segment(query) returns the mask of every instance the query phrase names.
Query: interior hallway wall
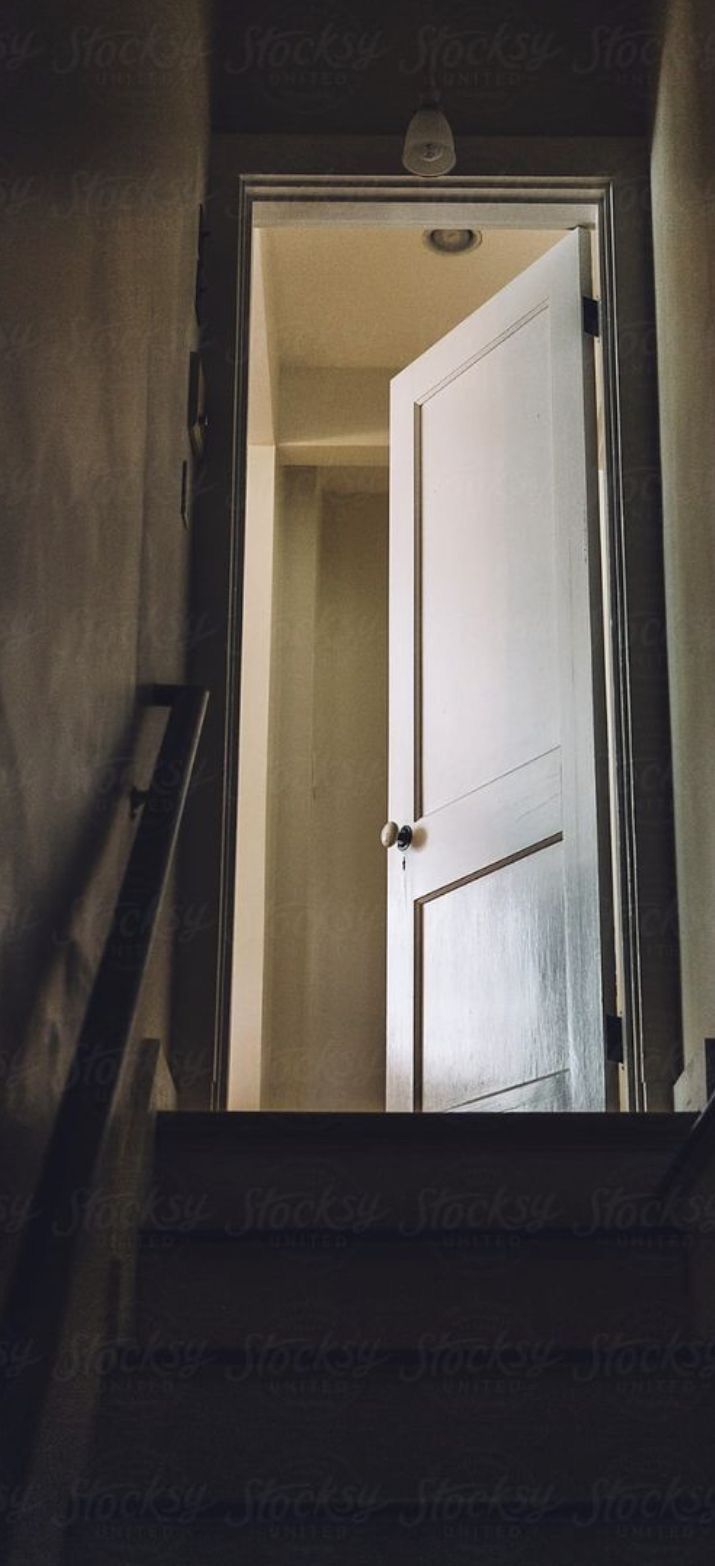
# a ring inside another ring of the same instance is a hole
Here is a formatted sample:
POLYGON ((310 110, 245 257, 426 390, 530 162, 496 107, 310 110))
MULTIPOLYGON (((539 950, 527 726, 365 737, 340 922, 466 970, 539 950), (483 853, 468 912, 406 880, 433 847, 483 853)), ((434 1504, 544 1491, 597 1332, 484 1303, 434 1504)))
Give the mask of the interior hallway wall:
MULTIPOLYGON (((0 266, 0 427, 2 431, 0 559, 0 832, 1 854, 0 990, 2 1089, 13 1140, 3 1139, 17 1180, 18 1141, 29 1158, 36 1153, 60 1090, 112 904, 128 832, 128 810, 117 805, 129 749, 138 683, 182 679, 185 660, 189 536, 180 517, 181 462, 186 452, 187 353, 194 336, 194 277, 198 208, 203 188, 209 117, 208 8, 204 0, 173 0, 170 8, 153 0, 79 0, 70 7, 22 1, 3 8, 0 266), (105 852, 106 824, 115 818, 122 824, 105 852)), ((160 948, 143 1026, 166 1034, 168 933, 160 948)))
POLYGON ((713 405, 715 382, 715 19, 711 0, 672 0, 665 38, 653 147, 653 189, 666 583, 684 1024, 685 1074, 678 1088, 678 1108, 700 1107, 705 1099, 704 1038, 715 1036, 715 472, 713 405))
POLYGON ((387 493, 322 493, 317 469, 284 468, 275 539, 273 667, 271 693, 262 1108, 322 1111, 377 1110, 384 1108, 385 1056, 386 865, 378 834, 385 818, 387 791, 387 493))

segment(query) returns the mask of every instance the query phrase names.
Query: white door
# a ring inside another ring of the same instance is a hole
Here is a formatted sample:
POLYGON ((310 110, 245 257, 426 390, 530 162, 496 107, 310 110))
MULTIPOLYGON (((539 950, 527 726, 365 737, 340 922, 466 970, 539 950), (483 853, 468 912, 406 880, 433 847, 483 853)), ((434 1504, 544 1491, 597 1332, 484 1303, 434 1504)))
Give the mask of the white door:
POLYGON ((582 297, 590 291, 589 236, 576 230, 392 380, 391 404, 390 589, 390 818, 414 833, 409 849, 388 849, 388 1110, 580 1110, 605 1108, 604 1003, 614 981, 609 963, 605 755, 600 673, 598 492, 592 342, 583 329, 582 297))

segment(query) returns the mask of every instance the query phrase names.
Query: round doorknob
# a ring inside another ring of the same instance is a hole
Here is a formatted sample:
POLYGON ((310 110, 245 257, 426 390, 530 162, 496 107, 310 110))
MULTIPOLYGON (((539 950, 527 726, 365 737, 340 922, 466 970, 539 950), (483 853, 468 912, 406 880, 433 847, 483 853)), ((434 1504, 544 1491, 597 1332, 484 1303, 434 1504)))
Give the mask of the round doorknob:
POLYGON ((400 851, 404 851, 410 846, 413 836, 412 828, 408 825, 404 825, 400 828, 395 822, 389 821, 383 828, 380 835, 381 842, 386 849, 396 845, 400 851))

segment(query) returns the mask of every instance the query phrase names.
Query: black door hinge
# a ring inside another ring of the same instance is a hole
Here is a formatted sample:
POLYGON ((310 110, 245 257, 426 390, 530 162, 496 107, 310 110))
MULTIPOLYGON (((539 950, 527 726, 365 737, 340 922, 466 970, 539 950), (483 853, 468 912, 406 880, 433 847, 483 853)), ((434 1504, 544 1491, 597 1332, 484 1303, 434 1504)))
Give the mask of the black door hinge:
POLYGON ((600 305, 597 299, 584 295, 582 299, 583 313, 583 328, 586 334, 596 338, 600 337, 600 305))
POLYGON ((623 1021, 619 1015, 605 1014, 605 1029, 606 1059, 612 1063, 623 1063, 624 1059, 623 1038, 623 1021))

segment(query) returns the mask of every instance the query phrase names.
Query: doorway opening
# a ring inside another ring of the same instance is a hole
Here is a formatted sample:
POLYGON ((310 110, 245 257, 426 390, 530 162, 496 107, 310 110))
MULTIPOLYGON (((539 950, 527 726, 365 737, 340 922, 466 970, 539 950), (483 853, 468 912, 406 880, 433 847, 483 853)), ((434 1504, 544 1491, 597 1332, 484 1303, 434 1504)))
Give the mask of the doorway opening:
MULTIPOLYGON (((587 230, 593 293, 599 295, 600 236, 596 212, 566 205, 516 210, 472 204, 461 209, 365 202, 353 212, 324 200, 308 212, 305 204, 257 203, 252 210, 246 428, 243 612, 235 901, 228 1108, 336 1112, 402 1108, 471 1109, 570 1108, 532 1079, 502 1101, 440 1081, 431 1101, 386 1102, 388 856, 379 836, 388 815, 390 381, 557 247, 577 225, 587 230), (470 236, 462 249, 456 231, 470 236)), ((606 516, 607 464, 603 356, 592 357, 599 491, 597 684, 605 705, 601 755, 607 818, 617 813, 610 655, 606 516)), ((621 1010, 621 921, 617 835, 606 822, 607 843, 601 843, 601 893, 605 908, 603 1015, 621 1010)), ((606 1064, 603 1108, 629 1107, 628 1061, 606 1064)))

